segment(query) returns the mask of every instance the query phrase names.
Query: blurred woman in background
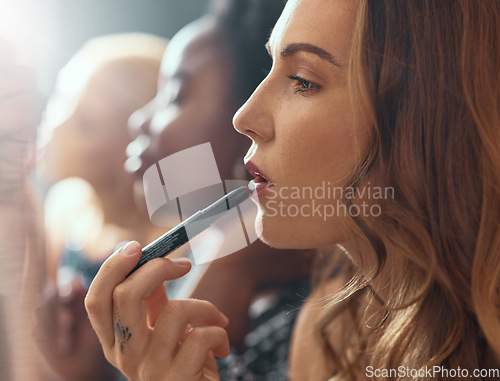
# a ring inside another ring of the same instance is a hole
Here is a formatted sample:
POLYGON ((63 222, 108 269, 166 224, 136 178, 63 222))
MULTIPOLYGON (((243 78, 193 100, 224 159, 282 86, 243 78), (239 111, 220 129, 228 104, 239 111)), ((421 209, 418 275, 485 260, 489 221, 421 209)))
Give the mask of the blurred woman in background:
POLYGON ((146 34, 133 33, 104 36, 92 39, 80 49, 59 73, 54 94, 49 99, 43 125, 47 140, 39 165, 40 176, 48 183, 55 183, 48 192, 45 203, 45 226, 47 241, 47 262, 49 279, 58 284, 42 313, 46 328, 41 340, 44 353, 52 366, 65 380, 110 380, 116 371, 106 362, 99 347, 97 339, 88 322, 83 306, 83 298, 90 283, 112 248, 132 234, 145 243, 157 237, 163 230, 153 225, 144 213, 135 207, 133 195, 133 179, 123 168, 126 147, 130 140, 127 128, 127 120, 132 113, 152 99, 155 93, 161 58, 167 44, 162 38, 146 34))

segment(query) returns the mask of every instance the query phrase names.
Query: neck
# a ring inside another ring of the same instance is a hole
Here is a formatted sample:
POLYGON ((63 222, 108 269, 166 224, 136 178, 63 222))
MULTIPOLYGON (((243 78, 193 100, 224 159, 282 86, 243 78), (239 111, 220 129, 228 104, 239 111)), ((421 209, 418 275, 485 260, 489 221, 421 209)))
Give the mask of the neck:
POLYGON ((241 278, 246 278, 248 283, 252 285, 256 289, 263 289, 271 287, 280 287, 308 277, 311 273, 315 252, 307 250, 280 250, 271 248, 259 240, 246 247, 235 255, 221 259, 219 263, 233 264, 231 271, 240 273, 241 278))

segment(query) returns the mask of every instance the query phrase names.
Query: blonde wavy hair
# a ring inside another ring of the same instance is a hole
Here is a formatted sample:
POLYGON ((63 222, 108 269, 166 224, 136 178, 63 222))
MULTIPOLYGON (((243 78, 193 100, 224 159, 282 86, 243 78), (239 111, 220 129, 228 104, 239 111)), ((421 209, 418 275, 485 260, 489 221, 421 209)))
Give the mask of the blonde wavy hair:
MULTIPOLYGON (((394 187, 395 198, 382 201, 383 215, 373 219, 353 218, 353 224, 362 237, 358 249, 364 259, 372 253, 378 265, 369 273, 350 264, 347 270, 354 276, 325 315, 317 325, 325 338, 325 350, 331 354, 335 375, 331 380, 355 380, 358 371, 370 364, 375 369, 396 369, 401 365, 415 370, 439 365, 447 369, 468 369, 470 381, 496 379, 493 375, 473 377, 473 369, 500 369, 500 0, 361 0, 359 6, 350 58, 349 77, 353 99, 363 99, 360 106, 369 117, 373 128, 371 143, 362 163, 352 176, 348 186, 360 186, 370 178, 371 184, 394 187), (390 261, 396 261, 399 271, 390 273, 390 286, 382 300, 372 293, 370 284, 390 261), (365 325, 366 296, 379 307, 380 322, 370 329, 359 329, 365 325), (337 353, 328 343, 328 328, 341 323, 344 329, 337 353)), ((386 379, 403 380, 397 374, 386 379)), ((440 381, 453 378, 440 376, 440 381)))

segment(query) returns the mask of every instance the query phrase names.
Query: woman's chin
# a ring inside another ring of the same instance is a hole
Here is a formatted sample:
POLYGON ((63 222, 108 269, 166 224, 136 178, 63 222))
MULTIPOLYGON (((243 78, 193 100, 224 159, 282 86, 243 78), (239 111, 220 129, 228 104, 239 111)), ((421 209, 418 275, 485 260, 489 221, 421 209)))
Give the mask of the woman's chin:
POLYGON ((264 213, 259 213, 256 219, 255 225, 256 231, 261 241, 272 247, 279 249, 314 249, 328 246, 344 242, 346 239, 345 229, 342 229, 341 224, 328 224, 323 221, 314 218, 300 217, 293 218, 291 217, 268 216, 264 213))
POLYGON ((255 227, 261 241, 270 246, 277 249, 307 249, 313 247, 308 244, 306 237, 299 231, 293 227, 287 226, 286 221, 280 221, 283 219, 276 217, 270 217, 259 214, 256 220, 255 227))

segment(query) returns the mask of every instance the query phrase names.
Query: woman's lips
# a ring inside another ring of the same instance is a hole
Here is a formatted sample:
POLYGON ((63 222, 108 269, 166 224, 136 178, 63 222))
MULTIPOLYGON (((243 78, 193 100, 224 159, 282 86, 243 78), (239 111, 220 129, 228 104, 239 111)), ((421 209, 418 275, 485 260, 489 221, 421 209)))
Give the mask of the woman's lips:
POLYGON ((127 172, 133 175, 142 180, 143 175, 150 166, 155 164, 153 160, 150 160, 148 156, 144 154, 137 156, 129 156, 125 162, 124 167, 127 172))
POLYGON ((129 144, 126 149, 127 159, 124 165, 126 171, 142 179, 142 177, 147 169, 154 164, 154 161, 150 159, 150 155, 148 153, 149 141, 149 137, 141 135, 129 144))
POLYGON ((252 162, 248 161, 245 165, 249 173, 255 177, 250 181, 254 184, 256 192, 259 196, 271 188, 277 185, 265 174, 252 162))

